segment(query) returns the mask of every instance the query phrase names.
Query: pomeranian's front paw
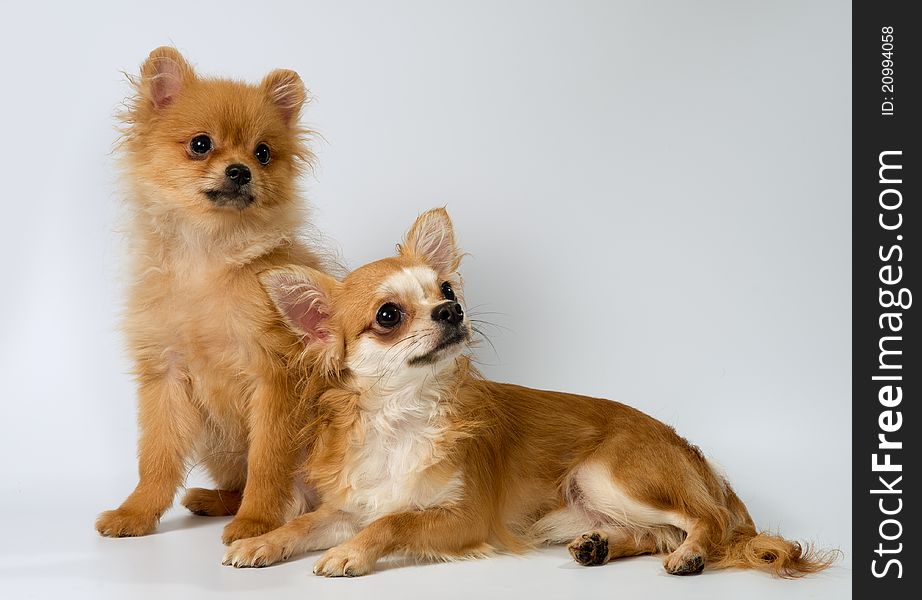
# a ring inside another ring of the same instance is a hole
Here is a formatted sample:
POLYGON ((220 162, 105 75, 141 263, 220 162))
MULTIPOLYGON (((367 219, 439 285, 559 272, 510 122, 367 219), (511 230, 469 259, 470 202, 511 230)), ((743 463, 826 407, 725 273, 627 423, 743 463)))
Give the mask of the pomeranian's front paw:
POLYGON ((239 540, 256 537, 269 532, 278 527, 280 523, 266 521, 247 518, 243 518, 239 516, 234 519, 223 529, 222 542, 227 545, 239 540))
POLYGON ((270 542, 265 535, 253 538, 243 539, 233 542, 225 554, 223 559, 222 564, 239 568, 248 567, 265 567, 281 561, 287 560, 290 554, 283 545, 270 542))
POLYGON ((123 537, 144 536, 154 531, 159 521, 159 516, 155 513, 139 512, 124 508, 119 508, 101 513, 96 520, 95 527, 100 534, 107 537, 123 537))
POLYGON ((313 570, 314 574, 329 577, 353 577, 365 575, 371 572, 375 561, 364 552, 347 544, 342 544, 327 551, 315 564, 313 570))

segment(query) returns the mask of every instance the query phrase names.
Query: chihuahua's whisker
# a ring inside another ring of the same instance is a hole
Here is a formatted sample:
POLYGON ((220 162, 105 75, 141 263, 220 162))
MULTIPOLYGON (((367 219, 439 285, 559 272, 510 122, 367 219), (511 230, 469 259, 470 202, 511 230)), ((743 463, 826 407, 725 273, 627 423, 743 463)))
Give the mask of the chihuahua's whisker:
POLYGON ((498 324, 488 321, 480 319, 470 319, 471 323, 476 323, 479 325, 488 326, 503 330, 507 332, 514 333, 514 332, 511 328, 498 324))
POLYGON ((388 373, 392 374, 394 371, 393 366, 405 360, 410 355, 416 351, 422 344, 431 334, 427 334, 414 342, 412 345, 406 348, 389 362, 385 368, 388 373))
MULTIPOLYGON (((412 348, 413 342, 420 336, 417 334, 415 335, 409 336, 388 349, 381 358, 380 361, 384 367, 384 372, 387 372, 392 365, 399 359, 404 348, 399 347, 406 344, 412 348)), ((367 362, 371 357, 363 357, 363 363, 367 362)))
POLYGON ((400 356, 394 358, 388 370, 393 371, 390 367, 403 361, 417 350, 433 333, 429 333, 414 341, 416 342, 404 350, 400 356))
POLYGON ((497 367, 502 366, 502 362, 489 362, 480 358, 474 357, 470 357, 470 361, 475 365, 485 367, 497 367))
POLYGON ((402 359, 406 353, 410 351, 420 343, 420 337, 425 334, 417 333, 404 339, 387 350, 381 359, 384 371, 389 371, 391 367, 402 359))
POLYGON ((400 348, 400 346, 408 342, 410 342, 418 338, 422 335, 426 335, 426 332, 416 332, 403 338, 397 342, 388 349, 383 358, 383 360, 386 360, 389 354, 400 348))
POLYGON ((488 307, 493 305, 495 303, 488 302, 484 302, 476 305, 473 305, 469 306, 470 311, 471 310, 476 310, 482 307, 488 307))
POLYGON ((472 326, 472 330, 480 336, 484 340, 489 344, 494 354, 498 360, 502 360, 501 359, 495 346, 491 339, 481 330, 478 327, 472 326))
POLYGON ((381 360, 380 374, 373 383, 371 387, 387 387, 391 376, 395 370, 394 366, 402 362, 420 346, 430 336, 436 332, 430 330, 417 332, 406 337, 390 348, 385 353, 381 360), (388 359, 388 355, 395 349, 398 344, 405 344, 411 342, 398 350, 395 354, 388 359))
POLYGON ((472 319, 481 319, 484 317, 507 317, 506 313, 486 312, 474 312, 468 311, 468 316, 472 319))

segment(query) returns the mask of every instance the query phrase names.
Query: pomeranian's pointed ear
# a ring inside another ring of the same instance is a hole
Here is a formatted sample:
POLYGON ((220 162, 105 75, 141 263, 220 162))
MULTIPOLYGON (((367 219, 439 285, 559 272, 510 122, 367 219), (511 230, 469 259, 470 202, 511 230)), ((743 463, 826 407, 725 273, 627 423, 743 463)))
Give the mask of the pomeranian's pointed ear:
POLYGON ((332 334, 329 322, 332 296, 339 284, 333 277, 311 268, 300 266, 292 266, 266 271, 260 275, 260 280, 284 321, 294 332, 304 337, 307 344, 328 341, 332 334))
POLYGON ((187 83, 195 78, 194 70, 179 52, 173 47, 163 46, 153 50, 141 68, 140 90, 142 95, 151 101, 155 108, 160 109, 170 105, 175 99, 187 83))
POLYGON ((407 234, 403 243, 399 245, 399 252, 401 256, 415 256, 422 259, 440 273, 449 274, 457 271, 462 259, 456 244, 452 222, 445 208, 437 208, 428 211, 419 216, 407 234))
POLYGON ((279 69, 271 72, 262 80, 261 87, 280 111, 287 124, 297 121, 301 109, 307 98, 307 92, 301 78, 295 71, 284 69, 279 69))

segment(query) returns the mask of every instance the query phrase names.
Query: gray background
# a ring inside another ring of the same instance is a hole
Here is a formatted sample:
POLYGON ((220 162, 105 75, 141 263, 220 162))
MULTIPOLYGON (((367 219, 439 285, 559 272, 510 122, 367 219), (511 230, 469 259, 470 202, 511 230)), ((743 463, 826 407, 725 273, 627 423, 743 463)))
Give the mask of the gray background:
POLYGON ((5 33, 0 39, 3 184, 0 253, 5 259, 0 307, 2 407, 0 510, 9 542, 0 551, 0 596, 204 594, 270 590, 277 595, 424 594, 531 597, 600 593, 645 597, 677 592, 687 597, 846 597, 850 563, 850 10, 848 2, 329 2, 158 2, 154 3, 3 3, 5 33), (312 557, 260 572, 220 568, 219 521, 194 519, 177 510, 166 516, 159 535, 137 540, 100 540, 91 528, 95 513, 118 504, 135 484, 133 388, 117 328, 122 260, 113 114, 129 90, 120 71, 135 72, 150 48, 174 42, 203 73, 257 80, 275 66, 298 69, 314 96, 304 120, 319 131, 317 169, 304 183, 318 228, 352 266, 387 255, 420 210, 447 204, 469 257, 462 268, 468 301, 497 325, 480 357, 490 378, 621 399, 669 423, 722 464, 759 525, 846 551, 841 567, 805 582, 780 582, 756 573, 717 572, 692 580, 665 577, 655 559, 641 558, 598 569, 575 569, 562 548, 472 563, 395 569, 355 582, 322 581, 309 575, 312 557))

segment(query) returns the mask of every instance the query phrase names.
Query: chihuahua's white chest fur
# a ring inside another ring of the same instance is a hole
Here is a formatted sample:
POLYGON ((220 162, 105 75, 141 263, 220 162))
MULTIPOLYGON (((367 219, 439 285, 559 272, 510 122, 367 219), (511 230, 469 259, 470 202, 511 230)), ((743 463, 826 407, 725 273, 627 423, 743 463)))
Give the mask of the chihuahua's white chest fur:
POLYGON ((349 488, 343 509, 353 514, 357 520, 366 524, 383 515, 395 512, 421 509, 450 502, 460 496, 462 484, 460 473, 447 477, 438 469, 431 469, 441 460, 440 443, 446 429, 444 407, 439 401, 438 391, 426 386, 424 380, 394 392, 379 395, 367 393, 363 398, 363 410, 361 414, 362 435, 357 436, 347 478, 349 488))

